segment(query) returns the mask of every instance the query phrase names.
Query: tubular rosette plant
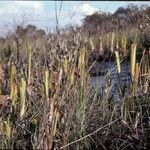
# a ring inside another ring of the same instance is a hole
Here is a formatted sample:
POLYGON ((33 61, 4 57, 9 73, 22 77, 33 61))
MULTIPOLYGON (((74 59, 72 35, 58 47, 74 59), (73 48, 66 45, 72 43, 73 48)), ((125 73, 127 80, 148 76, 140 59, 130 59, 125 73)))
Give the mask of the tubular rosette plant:
POLYGON ((26 82, 23 77, 22 79, 21 77, 20 82, 20 88, 19 86, 20 90, 20 119, 22 120, 25 113, 25 105, 26 91, 26 82))
POLYGON ((84 98, 83 99, 84 93, 84 86, 86 78, 85 65, 85 61, 86 63, 85 59, 86 53, 84 49, 83 48, 80 52, 79 56, 78 65, 79 72, 81 79, 80 78, 81 83, 81 87, 80 100, 82 102, 84 98))
POLYGON ((28 59, 28 85, 30 85, 31 81, 31 67, 32 63, 31 65, 32 57, 32 48, 28 48, 28 56, 29 54, 28 59))
POLYGON ((3 131, 4 133, 8 140, 9 139, 11 138, 11 134, 12 130, 11 124, 9 119, 7 119, 7 120, 3 122, 3 131))
POLYGON ((16 96, 17 86, 15 82, 15 79, 16 69, 13 63, 12 65, 11 63, 10 68, 10 98, 12 101, 13 106, 16 100, 16 96))
POLYGON ((135 80, 135 72, 136 58, 136 50, 137 44, 132 44, 131 47, 131 77, 133 85, 132 83, 132 86, 134 90, 135 80))
POLYGON ((125 33, 124 33, 122 37, 122 46, 124 54, 125 54, 127 47, 127 39, 125 33))
POLYGON ((103 41, 101 36, 99 39, 100 44, 99 48, 100 46, 100 53, 102 56, 103 52, 103 41))
POLYGON ((46 69, 44 75, 44 84, 45 94, 47 101, 49 98, 49 71, 50 70, 46 69))
POLYGON ((120 49, 119 48, 119 36, 120 35, 116 34, 116 50, 120 49))
POLYGON ((118 73, 120 76, 121 71, 121 67, 120 63, 119 52, 117 51, 115 51, 116 60, 118 73))
POLYGON ((80 75, 83 77, 85 72, 85 51, 83 48, 80 52, 79 56, 78 65, 80 75))
POLYGON ((114 51, 114 42, 115 38, 115 34, 114 31, 111 35, 111 50, 112 54, 114 51))
POLYGON ((67 57, 65 57, 63 63, 63 69, 66 76, 68 72, 68 61, 67 57))
POLYGON ((139 75, 139 63, 136 63, 135 68, 135 93, 137 94, 138 83, 139 75))
POLYGON ((73 85, 74 81, 75 68, 73 65, 72 68, 70 71, 70 86, 73 85))
POLYGON ((92 38, 90 38, 90 43, 92 52, 93 52, 95 48, 94 43, 92 38))

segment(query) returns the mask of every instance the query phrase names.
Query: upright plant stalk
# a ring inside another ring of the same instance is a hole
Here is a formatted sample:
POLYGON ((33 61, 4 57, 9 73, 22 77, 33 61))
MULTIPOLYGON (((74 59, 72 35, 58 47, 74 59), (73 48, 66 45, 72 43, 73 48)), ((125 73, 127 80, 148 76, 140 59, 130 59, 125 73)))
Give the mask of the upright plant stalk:
POLYGON ((4 78, 4 71, 2 65, 0 63, 0 96, 2 93, 2 85, 4 78))
POLYGON ((136 44, 132 44, 131 47, 131 75, 132 83, 134 81, 135 77, 135 70, 136 56, 136 49, 137 45, 136 44))
MULTIPOLYGON (((80 52, 78 62, 78 66, 79 72, 81 79, 81 90, 82 91, 84 85, 85 73, 85 58, 86 54, 84 49, 83 48, 80 52)), ((81 94, 81 95, 84 93, 81 92, 81 94)), ((82 97, 82 96, 81 96, 81 97, 82 97)))
POLYGON ((13 63, 12 65, 11 63, 10 68, 10 98, 12 102, 12 106, 16 107, 15 106, 15 103, 17 99, 17 85, 15 80, 16 68, 13 63))
POLYGON ((14 83, 14 92, 12 96, 12 105, 16 108, 17 95, 18 91, 17 85, 18 84, 14 83))
POLYGON ((78 65, 79 73, 81 78, 81 94, 80 96, 82 97, 83 93, 84 90, 83 91, 82 89, 84 89, 84 84, 85 76, 85 54, 86 56, 85 50, 82 49, 80 52, 79 56, 78 65))
POLYGON ((16 69, 13 63, 12 65, 11 63, 10 68, 10 98, 12 99, 14 91, 14 78, 16 69))
POLYGON ((119 52, 117 51, 115 51, 116 60, 118 73, 120 76, 121 71, 120 60, 119 56, 119 52))
POLYGON ((137 44, 132 44, 131 47, 131 73, 132 87, 133 92, 135 95, 135 71, 136 57, 136 50, 137 44))
POLYGON ((65 56, 63 64, 63 69, 66 76, 68 72, 68 60, 65 56))
POLYGON ((17 37, 16 41, 17 49, 17 60, 19 63, 20 55, 20 48, 19 43, 19 39, 17 37))
POLYGON ((100 53, 102 56, 103 52, 103 46, 102 37, 99 38, 100 46, 100 53))
POLYGON ((44 84, 45 94, 47 101, 49 98, 49 73, 48 68, 45 72, 44 77, 44 84))
POLYGON ((31 68, 32 54, 32 49, 30 48, 28 48, 29 57, 28 58, 28 86, 31 82, 31 68))
POLYGON ((73 85, 74 81, 75 68, 73 65, 70 73, 70 86, 73 85))
POLYGON ((133 43, 136 43, 137 39, 137 34, 138 33, 134 32, 133 41, 133 43))
POLYGON ((16 68, 13 63, 12 65, 11 63, 10 68, 10 98, 12 102, 12 106, 15 106, 15 103, 17 99, 17 85, 15 80, 16 68))
POLYGON ((80 75, 83 76, 85 69, 85 50, 81 50, 79 55, 78 66, 80 75))
POLYGON ((11 137, 11 126, 9 118, 7 118, 7 120, 3 122, 3 130, 7 138, 10 139, 11 137))
POLYGON ((109 40, 110 42, 109 38, 110 40, 109 36, 111 35, 107 34, 106 37, 106 45, 108 48, 109 45, 109 40))
POLYGON ((120 63, 121 65, 120 61, 119 52, 117 51, 115 51, 116 61, 118 73, 119 81, 121 91, 122 89, 121 76, 121 67, 120 63))
POLYGON ((143 58, 144 58, 141 62, 142 66, 141 64, 141 68, 142 72, 141 70, 142 80, 144 84, 143 89, 144 93, 147 93, 149 88, 150 73, 149 56, 150 58, 150 48, 148 53, 148 50, 147 53, 145 51, 143 54, 143 58), (146 53, 146 56, 145 54, 146 53))
POLYGON ((52 99, 51 100, 49 115, 49 122, 51 122, 51 126, 50 133, 49 138, 50 136, 49 145, 50 150, 51 148, 55 138, 57 127, 58 122, 59 118, 59 113, 55 107, 54 104, 55 106, 55 100, 59 99, 58 98, 59 92, 60 92, 60 88, 62 81, 62 76, 63 70, 61 67, 60 70, 57 83, 56 86, 56 91, 52 99))
POLYGON ((20 84, 20 118, 22 119, 25 112, 25 94, 26 90, 25 92, 26 88, 26 83, 24 79, 22 78, 21 77, 20 84))
POLYGON ((122 46, 124 55, 125 54, 127 45, 127 39, 125 34, 123 34, 122 41, 122 46))
POLYGON ((92 53, 94 50, 94 44, 91 38, 90 37, 90 42, 92 53))
POLYGON ((139 63, 136 63, 135 70, 135 93, 137 93, 137 85, 138 87, 137 83, 138 85, 139 72, 139 63))
POLYGON ((119 47, 119 35, 117 33, 116 38, 116 48, 118 51, 119 47))
POLYGON ((83 48, 80 52, 78 62, 78 66, 80 77, 80 81, 79 96, 79 109, 77 114, 79 122, 78 121, 80 128, 81 126, 80 131, 80 136, 84 135, 85 129, 84 123, 85 119, 85 110, 86 106, 85 95, 86 90, 85 87, 86 89, 85 83, 86 85, 86 78, 85 67, 86 57, 86 53, 84 49, 83 48))
POLYGON ((50 147, 51 147, 55 139, 57 129, 57 125, 59 120, 60 115, 57 109, 55 109, 53 117, 52 125, 51 134, 51 142, 50 147))
POLYGON ((113 54, 114 50, 114 43, 115 33, 112 33, 111 40, 111 51, 113 54))

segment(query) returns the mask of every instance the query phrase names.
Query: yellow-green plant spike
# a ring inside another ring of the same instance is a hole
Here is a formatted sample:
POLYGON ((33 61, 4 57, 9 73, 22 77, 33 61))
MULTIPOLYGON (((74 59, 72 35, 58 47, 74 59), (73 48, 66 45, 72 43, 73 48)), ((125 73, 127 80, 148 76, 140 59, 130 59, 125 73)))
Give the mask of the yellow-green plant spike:
POLYGON ((74 81, 74 76, 75 68, 73 67, 72 71, 71 69, 70 80, 70 85, 73 85, 74 81))
POLYGON ((45 95, 48 100, 49 94, 49 73, 48 69, 45 71, 44 80, 45 94, 45 95))
POLYGON ((68 69, 68 60, 66 56, 64 59, 63 65, 63 69, 66 76, 67 75, 68 69))
POLYGON ((117 51, 115 51, 116 60, 118 73, 119 75, 121 72, 121 67, 120 63, 119 52, 117 51))
POLYGON ((135 70, 136 56, 136 50, 137 44, 132 44, 131 47, 131 78, 133 83, 135 76, 135 70))
POLYGON ((138 84, 139 72, 139 63, 136 63, 135 68, 135 82, 133 87, 136 88, 134 90, 137 95, 137 88, 138 84))
POLYGON ((80 52, 79 59, 78 67, 79 69, 80 75, 83 75, 85 67, 85 50, 82 49, 80 52))
POLYGON ((16 70, 16 69, 13 63, 12 65, 11 63, 10 68, 10 96, 11 100, 12 100, 14 92, 14 83, 15 85, 14 81, 15 83, 14 78, 16 70))
POLYGON ((14 92, 12 96, 12 104, 14 107, 17 100, 17 92, 18 92, 17 88, 17 84, 15 82, 14 84, 14 91, 13 89, 14 92))
POLYGON ((127 45, 127 39, 125 34, 123 34, 122 41, 122 46, 124 54, 125 54, 127 45))
POLYGON ((25 95, 26 89, 26 83, 24 79, 22 78, 21 77, 20 84, 20 119, 22 119, 24 114, 25 114, 25 97, 26 93, 25 95))
POLYGON ((106 45, 108 48, 109 44, 109 38, 110 40, 109 36, 111 35, 107 34, 106 37, 106 45))
POLYGON ((111 40, 111 52, 114 52, 114 43, 115 33, 112 33, 111 40))
POLYGON ((31 80, 31 68, 32 54, 32 49, 30 47, 28 50, 29 55, 28 62, 28 86, 30 84, 31 80))
POLYGON ((10 121, 8 120, 6 121, 4 121, 3 124, 3 131, 7 138, 10 139, 11 135, 11 128, 10 121))
POLYGON ((92 53, 94 50, 94 44, 92 39, 90 37, 90 42, 92 53))
POLYGON ((102 37, 99 38, 100 46, 100 54, 104 53, 103 52, 103 44, 102 37))
POLYGON ((117 33, 116 38, 116 48, 118 51, 119 47, 119 35, 117 33))

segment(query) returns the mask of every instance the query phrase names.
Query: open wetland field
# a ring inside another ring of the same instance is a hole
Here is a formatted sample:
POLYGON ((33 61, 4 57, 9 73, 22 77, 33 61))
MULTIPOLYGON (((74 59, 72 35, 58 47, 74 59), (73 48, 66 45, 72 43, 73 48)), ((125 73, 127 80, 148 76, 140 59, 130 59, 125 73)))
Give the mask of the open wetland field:
POLYGON ((150 149, 150 51, 150 6, 141 7, 133 5, 119 8, 113 13, 103 13, 97 12, 85 16, 80 26, 68 26, 60 29, 57 23, 55 32, 47 32, 31 24, 21 25, 16 25, 15 30, 0 38, 0 149, 59 149, 70 150, 75 149, 96 150, 146 150, 150 149))

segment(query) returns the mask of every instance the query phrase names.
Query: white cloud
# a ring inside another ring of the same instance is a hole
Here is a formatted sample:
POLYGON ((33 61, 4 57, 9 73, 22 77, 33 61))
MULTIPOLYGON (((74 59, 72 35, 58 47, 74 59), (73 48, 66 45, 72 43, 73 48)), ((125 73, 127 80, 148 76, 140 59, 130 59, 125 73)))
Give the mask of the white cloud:
POLYGON ((83 13, 85 15, 90 15, 97 11, 97 9, 93 7, 88 3, 83 3, 83 5, 81 5, 79 9, 80 9, 81 13, 83 13))
POLYGON ((90 15, 97 11, 98 11, 98 9, 94 7, 89 3, 91 2, 80 2, 80 4, 79 2, 77 6, 77 4, 69 9, 71 10, 69 11, 64 12, 64 16, 65 15, 68 17, 64 17, 62 18, 66 18, 66 24, 65 22, 66 26, 68 23, 74 25, 81 25, 83 19, 86 15, 90 15))
POLYGON ((19 8, 28 9, 26 8, 30 9, 33 9, 37 11, 39 11, 43 10, 43 4, 41 2, 37 1, 15 1, 17 8, 21 9, 19 8))
POLYGON ((2 5, 1 4, 0 14, 1 16, 5 15, 5 16, 7 15, 8 16, 12 14, 12 15, 17 14, 21 14, 25 12, 39 12, 43 11, 43 6, 41 2, 29 1, 16 1, 12 2, 0 2, 2 5))
POLYGON ((29 17, 35 19, 35 15, 42 14, 43 12, 43 6, 41 2, 23 1, 15 1, 13 2, 0 2, 2 4, 0 8, 0 13, 1 19, 6 20, 7 22, 8 17, 12 19, 13 18, 15 17, 16 20, 26 14, 26 15, 31 16, 29 17))
MULTIPOLYGON (((46 10, 46 5, 49 4, 52 8, 52 2, 50 3, 47 2, 47 3, 40 1, 12 1, 6 2, 2 1, 4 2, 0 2, 0 29, 8 28, 5 30, 11 30, 14 26, 16 24, 21 24, 25 23, 26 24, 30 23, 35 25, 38 27, 46 28, 47 26, 53 28, 55 27, 56 23, 55 16, 56 18, 54 9, 52 10, 53 9, 46 10)), ((64 27, 64 26, 69 24, 76 25, 81 25, 83 19, 85 15, 90 15, 96 11, 98 10, 89 3, 91 2, 75 2, 71 1, 73 2, 64 2, 62 7, 64 7, 66 8, 61 10, 60 16, 58 16, 59 23, 59 27, 64 27), (70 5, 70 7, 65 7, 65 5, 69 3, 70 5)))
MULTIPOLYGON (((4 2, 0 2, 0 28, 1 32, 3 28, 3 30, 11 30, 15 27, 15 23, 16 25, 20 24, 24 24, 32 22, 39 22, 36 20, 39 20, 41 15, 41 21, 44 17, 43 16, 45 15, 42 2, 36 1, 14 1, 6 2, 2 1, 4 2)), ((38 25, 38 23, 35 24, 38 25)))

